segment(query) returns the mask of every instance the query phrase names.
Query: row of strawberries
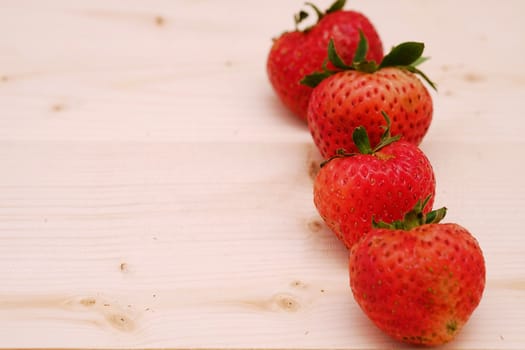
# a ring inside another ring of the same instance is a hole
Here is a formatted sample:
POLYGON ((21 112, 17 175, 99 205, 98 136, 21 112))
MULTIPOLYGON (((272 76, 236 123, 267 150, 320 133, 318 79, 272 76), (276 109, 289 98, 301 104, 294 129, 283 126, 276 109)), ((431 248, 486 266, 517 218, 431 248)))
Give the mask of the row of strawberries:
POLYGON ((445 215, 446 208, 432 210, 436 181, 430 161, 418 147, 430 127, 433 111, 432 98, 420 77, 434 89, 434 84, 417 66, 423 62, 424 43, 406 42, 396 46, 384 57, 381 39, 369 19, 360 13, 343 9, 345 1, 338 0, 324 12, 311 3, 306 3, 317 17, 316 23, 302 30, 298 28, 310 14, 305 10, 295 16, 296 28, 275 38, 267 62, 267 72, 273 88, 284 105, 297 116, 306 121, 314 142, 324 159, 314 183, 314 204, 326 224, 350 251, 349 266, 350 285, 354 298, 362 310, 378 328, 398 341, 426 345, 439 345, 450 341, 458 334, 480 302, 485 285, 485 262, 477 240, 461 225, 439 223, 445 215))

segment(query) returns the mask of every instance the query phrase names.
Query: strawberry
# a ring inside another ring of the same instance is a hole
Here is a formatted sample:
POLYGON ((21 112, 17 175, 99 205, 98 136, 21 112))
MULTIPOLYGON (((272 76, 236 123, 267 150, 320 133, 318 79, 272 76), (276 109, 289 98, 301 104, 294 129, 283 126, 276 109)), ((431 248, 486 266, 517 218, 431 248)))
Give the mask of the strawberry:
POLYGON ((348 151, 356 151, 351 141, 352 131, 361 124, 369 131, 371 143, 378 143, 382 132, 381 127, 382 121, 381 110, 393 116, 392 127, 392 134, 401 134, 406 141, 419 145, 427 131, 432 120, 433 108, 431 96, 426 88, 416 75, 420 75, 435 89, 435 85, 415 66, 425 60, 421 56, 424 49, 424 43, 407 42, 394 47, 391 52, 384 57, 380 64, 366 60, 367 43, 366 36, 362 35, 351 65, 346 64, 336 50, 334 40, 328 43, 328 55, 332 64, 336 69, 328 69, 325 64, 323 70, 307 76, 302 80, 303 84, 315 88, 311 96, 307 114, 308 125, 315 143, 323 157, 329 158, 340 148, 344 148, 348 151))
POLYGON ((482 252, 476 239, 463 227, 454 223, 438 223, 445 215, 446 209, 442 208, 427 214, 420 212, 423 206, 420 201, 414 209, 405 216, 403 221, 397 221, 390 224, 380 223, 351 249, 349 264, 350 283, 354 298, 364 312, 378 328, 399 341, 421 345, 439 345, 450 341, 458 334, 480 302, 485 284, 485 264, 482 252))
POLYGON ((315 10, 317 17, 317 23, 303 30, 298 29, 299 24, 308 17, 308 13, 304 11, 295 16, 296 29, 282 34, 274 40, 267 59, 267 73, 274 91, 285 106, 301 119, 306 120, 306 115, 309 98, 312 91, 310 87, 300 84, 300 80, 306 75, 321 69, 323 62, 327 56, 326 47, 330 38, 336 42, 344 59, 349 59, 353 57, 359 41, 359 31, 362 31, 370 43, 370 49, 367 55, 368 59, 380 62, 383 56, 383 50, 382 43, 376 30, 367 17, 360 13, 354 11, 342 10, 346 2, 338 0, 324 12, 320 11, 314 4, 306 3, 315 10))
MULTIPOLYGON (((400 218, 417 203, 418 199, 435 194, 435 176, 429 160, 417 146, 390 135, 390 119, 384 114, 387 124, 379 144, 372 150, 366 130, 362 127, 355 128, 353 139, 359 152, 348 154, 341 150, 335 155, 322 164, 314 182, 314 203, 319 213, 327 225, 349 249, 367 232, 372 228, 372 218, 391 222, 400 218)), ((433 205, 430 201, 424 211, 429 211, 433 205)))

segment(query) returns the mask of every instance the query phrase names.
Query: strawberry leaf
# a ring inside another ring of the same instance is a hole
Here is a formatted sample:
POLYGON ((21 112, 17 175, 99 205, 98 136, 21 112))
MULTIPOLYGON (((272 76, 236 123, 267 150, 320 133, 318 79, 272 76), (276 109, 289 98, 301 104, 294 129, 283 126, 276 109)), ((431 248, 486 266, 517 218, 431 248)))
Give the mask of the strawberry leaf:
POLYGON ((362 61, 364 62, 354 63, 352 66, 356 71, 368 73, 373 73, 377 71, 378 70, 378 66, 375 61, 362 61))
POLYGON ((352 138, 360 153, 363 154, 371 154, 373 153, 373 149, 371 147, 367 131, 366 130, 363 126, 356 127, 352 135, 352 138))
POLYGON ((354 55, 353 62, 354 64, 364 62, 368 51, 368 42, 361 29, 359 32, 360 39, 354 55))
POLYGON ((344 6, 346 2, 346 0, 337 0, 325 11, 326 13, 327 14, 341 10, 344 6))
POLYGON ((389 138, 391 135, 390 129, 391 127, 391 120, 387 113, 386 112, 382 110, 381 113, 384 118, 386 122, 386 126, 382 126, 383 130, 384 128, 384 133, 382 134, 381 139, 389 138))
POLYGON ((396 67, 403 68, 415 74, 419 75, 435 90, 437 90, 436 84, 432 81, 420 70, 415 67, 429 59, 422 56, 424 49, 424 43, 414 42, 405 42, 396 46, 385 56, 380 64, 378 69, 389 67, 396 67))
POLYGON ((425 216, 425 224, 438 223, 445 217, 447 210, 446 206, 441 208, 437 209, 430 212, 425 216))
POLYGON ((435 90, 437 90, 436 84, 432 81, 420 70, 414 66, 412 65, 405 67, 407 70, 411 72, 419 75, 435 90))
POLYGON ((314 88, 321 83, 321 82, 332 74, 330 71, 322 71, 320 72, 315 72, 311 74, 305 76, 300 82, 301 84, 314 88))
POLYGON ((341 158, 354 156, 357 154, 355 153, 348 153, 343 149, 339 149, 335 152, 337 153, 319 164, 321 168, 331 161, 336 158, 341 158))
POLYGON ((374 61, 366 61, 366 55, 368 48, 368 42, 361 30, 360 33, 360 40, 354 54, 352 65, 347 65, 339 55, 336 50, 334 40, 330 39, 327 50, 328 54, 328 59, 337 70, 328 70, 323 64, 323 71, 312 73, 313 77, 305 76, 300 83, 313 87, 317 86, 322 80, 341 71, 353 70, 366 73, 373 73, 380 69, 388 67, 396 67, 400 69, 405 69, 412 73, 417 74, 435 90, 437 90, 436 84, 432 81, 420 70, 415 67, 428 59, 422 56, 424 48, 424 43, 414 42, 408 42, 402 43, 396 46, 385 56, 379 65, 374 61))
POLYGON ((403 219, 394 221, 390 223, 382 222, 384 221, 376 222, 373 218, 372 223, 373 228, 409 230, 422 225, 429 224, 438 223, 445 217, 447 209, 444 207, 431 211, 424 215, 423 210, 430 200, 431 196, 427 196, 423 201, 419 200, 411 211, 405 214, 403 219))
POLYGON ((294 15, 294 19, 295 25, 296 30, 298 30, 298 25, 304 20, 309 17, 309 15, 307 11, 301 10, 300 12, 294 15))
POLYGON ((401 138, 401 135, 391 136, 390 128, 391 126, 391 121, 389 117, 386 112, 382 111, 381 112, 387 124, 386 126, 383 126, 384 130, 384 132, 381 137, 380 141, 373 150, 372 153, 374 153, 380 150, 390 144, 397 141, 401 138))
POLYGON ((345 64, 344 62, 338 54, 336 50, 335 45, 333 39, 330 39, 328 46, 328 57, 330 62, 337 68, 344 70, 352 69, 352 67, 345 64))
POLYGON ((429 57, 424 57, 422 56, 420 57, 415 61, 410 65, 414 67, 415 67, 425 62, 431 58, 429 57))
POLYGON ((306 2, 305 4, 311 7, 315 12, 318 18, 317 21, 318 22, 320 21, 323 16, 324 18, 325 13, 324 13, 314 4, 310 2, 306 2))
POLYGON ((335 155, 322 162, 320 166, 322 167, 335 158, 340 158, 354 156, 357 154, 373 155, 376 152, 390 144, 397 141, 401 138, 401 135, 391 136, 390 131, 390 127, 391 123, 390 119, 386 113, 383 110, 382 113, 385 119, 387 124, 384 128, 385 130, 379 142, 376 147, 372 149, 366 129, 362 126, 355 128, 352 134, 352 138, 354 143, 358 149, 359 153, 346 153, 344 149, 338 149, 335 155))
MULTIPOLYGON (((349 70, 355 70, 354 65, 347 65, 342 59, 337 52, 334 41, 332 38, 329 41, 327 50, 328 56, 328 61, 323 61, 322 71, 315 72, 305 76, 300 82, 301 84, 306 85, 313 88, 317 86, 321 81, 330 76, 340 71, 349 70), (332 64, 338 70, 327 70, 327 64, 329 60, 332 64)), ((374 62, 370 62, 374 65, 369 67, 369 69, 377 68, 374 62)), ((361 64, 367 63, 366 61, 361 64)), ((366 41, 366 37, 364 40, 366 41)))
POLYGON ((295 29, 298 31, 307 32, 313 28, 324 16, 328 14, 342 9, 345 4, 346 0, 338 0, 329 7, 324 13, 314 4, 310 2, 305 2, 305 6, 306 5, 312 8, 315 13, 317 17, 316 22, 312 25, 301 30, 299 28, 299 24, 303 22, 307 18, 309 17, 309 13, 303 9, 298 13, 294 15, 295 29))
POLYGON ((314 88, 318 85, 325 79, 330 76, 338 72, 336 71, 330 70, 327 68, 328 62, 328 58, 323 61, 322 67, 322 71, 315 72, 308 75, 307 75, 300 80, 300 84, 301 84, 314 88))
POLYGON ((421 57, 424 50, 424 44, 416 42, 406 42, 398 45, 393 48, 383 59, 379 67, 380 68, 399 66, 407 66, 411 65, 415 62, 421 57))

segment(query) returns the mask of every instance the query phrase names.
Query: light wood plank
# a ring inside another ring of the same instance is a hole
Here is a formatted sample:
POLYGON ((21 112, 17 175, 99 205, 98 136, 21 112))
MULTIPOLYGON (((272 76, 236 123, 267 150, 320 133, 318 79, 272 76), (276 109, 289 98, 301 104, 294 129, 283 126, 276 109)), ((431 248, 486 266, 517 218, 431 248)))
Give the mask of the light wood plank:
MULTIPOLYGON (((3 142, 0 158, 8 167, 4 170, 0 217, 2 276, 0 312, 4 321, 0 336, 6 346, 38 346, 95 347, 101 344, 132 346, 187 347, 199 345, 213 347, 252 347, 254 340, 259 347, 360 347, 393 345, 369 325, 352 300, 348 286, 345 251, 320 222, 311 201, 311 167, 317 156, 311 144, 204 144, 192 148, 190 144, 111 142, 3 142), (230 157, 201 157, 202 164, 196 168, 196 156, 211 150, 230 157), (28 329, 38 330, 39 337, 22 337, 20 332, 28 329)), ((501 240, 493 231, 508 213, 497 210, 491 224, 481 221, 488 213, 463 210, 462 218, 479 238, 489 263, 488 287, 484 302, 455 346, 474 348, 480 341, 495 348, 503 343, 519 345, 524 292, 522 248, 517 240, 501 240)), ((478 203, 472 203, 467 194, 477 189, 484 177, 473 169, 471 175, 455 164, 437 158, 435 163, 449 171, 456 171, 471 179, 452 193, 440 191, 441 200, 457 198, 449 207, 473 206, 488 207, 494 200, 494 191, 476 197, 478 203)), ((449 154, 457 145, 437 144, 440 154, 449 154)), ((524 200, 510 191, 501 195, 501 200, 524 200)), ((466 159, 472 159, 478 148, 464 148, 466 159)))
MULTIPOLYGON (((267 81, 264 65, 272 37, 292 27, 291 16, 303 3, 273 0, 258 4, 235 1, 111 1, 70 2, 59 0, 45 1, 0 1, 0 187, 0 348, 124 348, 405 349, 384 336, 368 322, 352 299, 348 284, 346 251, 321 222, 311 199, 312 179, 320 159, 305 125, 286 112, 276 99, 267 81)), ((483 301, 458 339, 444 349, 521 349, 525 340, 525 255, 521 229, 525 196, 523 155, 525 123, 519 112, 525 95, 525 46, 521 16, 525 3, 518 0, 495 3, 399 0, 348 3, 373 19, 387 47, 405 40, 425 40, 430 59, 424 69, 438 84, 433 125, 422 146, 435 168, 438 181, 436 204, 449 207, 448 220, 460 222, 478 237, 487 261, 487 287, 483 301)))

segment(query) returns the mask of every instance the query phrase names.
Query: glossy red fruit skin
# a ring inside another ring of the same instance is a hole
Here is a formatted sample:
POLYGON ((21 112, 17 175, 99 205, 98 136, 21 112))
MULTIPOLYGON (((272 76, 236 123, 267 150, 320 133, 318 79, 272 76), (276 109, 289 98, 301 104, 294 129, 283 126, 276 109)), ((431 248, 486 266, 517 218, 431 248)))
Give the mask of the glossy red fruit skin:
POLYGON ((435 191, 435 176, 431 163, 422 151, 416 145, 403 141, 397 141, 383 148, 373 155, 358 154, 348 157, 332 159, 321 168, 314 181, 314 203, 319 213, 327 225, 349 249, 365 234, 372 228, 372 219, 378 221, 391 222, 402 219, 405 213, 411 210, 419 200, 432 196, 422 212, 426 213, 431 210, 435 191))
POLYGON ((281 101, 287 108, 301 119, 306 120, 308 102, 313 89, 299 83, 305 76, 321 69, 323 62, 327 57, 327 48, 329 40, 333 38, 341 57, 348 62, 352 62, 355 50, 359 41, 359 30, 363 31, 369 42, 368 60, 374 60, 379 63, 383 56, 383 46, 376 29, 367 17, 358 12, 341 10, 326 15, 312 28, 305 32, 298 31, 286 32, 274 41, 267 59, 267 74, 274 90, 281 101))
POLYGON ((402 135, 403 140, 419 145, 428 131, 432 120, 433 110, 432 97, 427 89, 416 75, 403 69, 390 67, 381 69, 373 73, 367 73, 356 71, 344 71, 329 77, 321 82, 314 90, 311 96, 307 114, 308 125, 315 144, 324 158, 332 157, 338 149, 343 148, 350 153, 356 151, 352 138, 352 131, 359 126, 364 126, 368 132, 371 144, 377 144, 383 131, 384 119, 380 111, 386 112, 391 118, 391 135, 402 135))
POLYGON ((380 229, 373 230, 351 249, 349 264, 350 284, 355 299, 360 307, 379 329, 399 341, 421 345, 438 345, 451 341, 460 331, 480 302, 485 286, 485 263, 482 252, 476 239, 464 228, 456 224, 429 224, 415 227, 411 231, 380 229))

